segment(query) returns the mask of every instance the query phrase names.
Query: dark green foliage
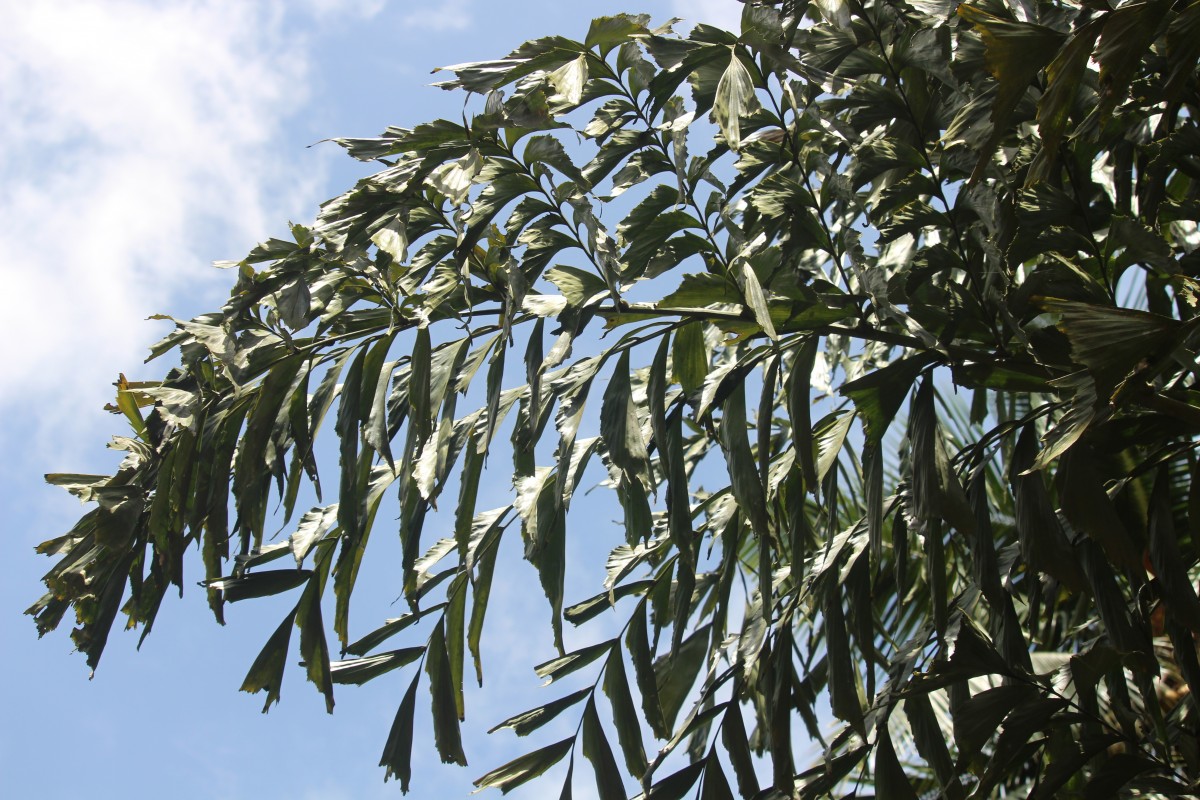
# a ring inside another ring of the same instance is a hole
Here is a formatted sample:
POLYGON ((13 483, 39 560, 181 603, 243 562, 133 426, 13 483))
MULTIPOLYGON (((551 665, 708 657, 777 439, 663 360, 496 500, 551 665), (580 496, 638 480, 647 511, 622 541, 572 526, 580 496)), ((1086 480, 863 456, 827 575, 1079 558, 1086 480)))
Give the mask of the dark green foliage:
POLYGON ((559 656, 535 668, 549 683, 571 675, 593 681, 497 725, 535 738, 552 718, 576 718, 576 732, 487 773, 476 784, 508 791, 567 759, 566 798, 580 757, 592 765, 599 797, 800 797, 1181 796, 1200 787, 1197 637, 1200 633, 1200 491, 1193 488, 1200 409, 1196 365, 1200 263, 1199 3, 1169 2, 751 0, 739 36, 702 25, 683 38, 630 14, 597 19, 582 42, 555 36, 526 43, 504 59, 448 67, 445 86, 483 95, 463 124, 443 121, 339 143, 382 170, 323 206, 315 225, 262 245, 237 265, 237 284, 222 310, 183 322, 152 353, 181 359, 160 383, 119 383, 114 411, 127 417, 126 457, 115 476, 47 476, 96 508, 39 552, 58 558, 31 613, 44 634, 75 610, 74 642, 95 668, 119 611, 148 631, 169 585, 183 586, 187 549, 198 543, 210 605, 284 595, 296 602, 254 662, 242 688, 277 702, 295 624, 306 672, 332 709, 334 684, 361 684, 402 668, 410 677, 380 763, 408 789, 419 683, 428 689, 439 757, 461 765, 467 652, 482 684, 482 644, 498 549, 518 547, 537 570, 559 656), (395 579, 412 611, 351 643, 351 599, 381 503, 397 498, 402 559, 395 579), (626 529, 601 586, 568 593, 565 568, 592 525, 570 513, 576 488, 606 471, 626 529), (286 541, 263 542, 271 507, 292 519, 303 490, 318 498, 286 541), (508 505, 481 512, 476 497, 498 470, 512 477, 508 505), (563 622, 604 633, 566 653, 563 622), (436 542, 426 522, 441 501, 452 517, 436 542), (326 621, 345 651, 356 658, 331 662, 326 621), (511 473, 495 454, 503 436, 512 440, 511 473), (321 618, 327 587, 334 619, 321 618))

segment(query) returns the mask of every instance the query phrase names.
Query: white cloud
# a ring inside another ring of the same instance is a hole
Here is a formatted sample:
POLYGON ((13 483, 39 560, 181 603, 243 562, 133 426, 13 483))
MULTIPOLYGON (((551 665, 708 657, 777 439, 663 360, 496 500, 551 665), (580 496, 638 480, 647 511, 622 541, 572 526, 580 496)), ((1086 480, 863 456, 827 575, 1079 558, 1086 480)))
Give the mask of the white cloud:
POLYGON ((678 30, 685 31, 693 25, 700 22, 735 32, 740 31, 740 23, 743 5, 735 0, 672 0, 673 12, 686 20, 688 26, 679 26, 678 30))
POLYGON ((355 16, 363 18, 371 18, 378 14, 387 4, 388 0, 303 0, 300 4, 315 16, 323 18, 339 16, 355 16))
POLYGON ((407 28, 441 31, 466 29, 472 21, 470 0, 442 0, 435 4, 422 4, 421 7, 401 17, 400 25, 407 28))
MULTIPOLYGON (((7 4, 0 44, 0 179, 0 275, 6 294, 2 356, 6 375, 0 383, 0 405, 58 425, 108 400, 117 370, 141 363, 148 340, 165 331, 143 321, 148 314, 193 305, 204 292, 217 303, 229 278, 208 266, 213 258, 235 257, 260 238, 279 233, 283 219, 311 217, 319 189, 320 169, 297 177, 294 152, 280 147, 287 118, 302 107, 308 59, 303 40, 286 28, 285 5, 219 0, 165 4, 127 0, 59 0, 54 3, 7 4)), ((339 0, 309 0, 309 13, 332 13, 340 4, 369 12, 372 8, 339 0)))

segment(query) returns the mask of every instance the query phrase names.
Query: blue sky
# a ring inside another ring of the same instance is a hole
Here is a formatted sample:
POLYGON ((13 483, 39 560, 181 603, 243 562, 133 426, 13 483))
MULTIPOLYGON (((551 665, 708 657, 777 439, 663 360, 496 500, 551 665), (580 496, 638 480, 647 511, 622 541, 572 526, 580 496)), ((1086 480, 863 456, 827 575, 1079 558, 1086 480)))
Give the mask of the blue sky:
MULTIPOLYGON (((432 67, 499 56, 528 38, 554 33, 582 38, 592 16, 643 10, 660 22, 677 15, 734 27, 740 6, 732 0, 644 0, 636 6, 586 0, 514 0, 509 2, 372 0, 134 2, 130 0, 0 1, 5 23, 0 33, 0 270, 6 294, 0 389, 0 496, 7 510, 0 587, 0 781, 9 797, 70 798, 292 798, 328 800, 398 796, 397 784, 384 785, 377 760, 406 681, 402 678, 339 691, 337 713, 327 718, 318 695, 292 670, 279 707, 261 716, 261 700, 236 691, 248 665, 282 614, 278 609, 235 608, 225 629, 212 623, 199 590, 168 602, 140 654, 133 635, 114 635, 94 681, 63 630, 40 641, 22 610, 40 594, 39 577, 52 563, 33 554, 32 546, 69 528, 81 510, 67 494, 42 484, 43 472, 110 472, 116 459, 103 445, 121 427, 102 410, 117 374, 153 377, 170 363, 141 364, 147 347, 165 331, 149 314, 191 315, 220 306, 231 276, 208 266, 214 260, 238 258, 259 240, 285 233, 287 220, 310 221, 318 204, 366 171, 331 144, 308 146, 326 137, 375 135, 388 124, 407 125, 460 113, 463 97, 428 87, 432 67)), ((486 693, 468 697, 467 770, 441 766, 418 727, 413 797, 466 796, 472 778, 533 746, 504 732, 487 738, 485 730, 508 714, 550 700, 529 668, 549 637, 531 638, 527 615, 545 630, 545 608, 497 588, 494 613, 510 620, 495 633, 486 693)))

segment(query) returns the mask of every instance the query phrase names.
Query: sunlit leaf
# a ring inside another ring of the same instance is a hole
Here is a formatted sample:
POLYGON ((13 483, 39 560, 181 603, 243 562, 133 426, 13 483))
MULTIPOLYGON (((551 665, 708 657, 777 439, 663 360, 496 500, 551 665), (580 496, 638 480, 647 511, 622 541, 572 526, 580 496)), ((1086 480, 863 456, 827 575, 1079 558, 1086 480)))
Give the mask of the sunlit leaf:
POLYGON ((737 150, 741 144, 741 119, 759 108, 759 102, 755 93, 752 77, 738 55, 737 50, 731 48, 730 60, 719 81, 713 106, 713 114, 724 138, 731 149, 737 150))

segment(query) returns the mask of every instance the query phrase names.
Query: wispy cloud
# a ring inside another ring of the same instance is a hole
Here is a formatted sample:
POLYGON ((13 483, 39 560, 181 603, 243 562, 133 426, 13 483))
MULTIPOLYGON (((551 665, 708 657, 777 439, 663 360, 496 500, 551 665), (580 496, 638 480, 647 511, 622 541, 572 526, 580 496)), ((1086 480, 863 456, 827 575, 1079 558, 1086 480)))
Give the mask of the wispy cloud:
POLYGON ((309 0, 305 6, 218 0, 173 4, 119 0, 63 0, 53 3, 10 4, 0 38, 0 179, 0 273, 7 296, 0 405, 21 411, 37 404, 36 418, 68 420, 108 399, 117 370, 139 362, 156 330, 143 320, 148 314, 189 305, 189 296, 226 284, 228 277, 209 268, 212 258, 235 256, 266 234, 277 233, 282 220, 309 216, 319 190, 320 170, 284 169, 295 152, 280 152, 286 120, 302 107, 309 60, 302 38, 289 29, 289 14, 375 13, 383 2, 365 5, 338 0, 309 0))
POLYGON ((402 16, 400 20, 401 25, 407 28, 441 31, 466 29, 472 23, 471 0, 443 0, 435 4, 427 4, 420 8, 402 16))
POLYGON ((347 16, 363 18, 369 18, 375 16, 386 7, 388 0, 302 0, 298 5, 313 15, 320 18, 326 18, 338 16, 347 16))

